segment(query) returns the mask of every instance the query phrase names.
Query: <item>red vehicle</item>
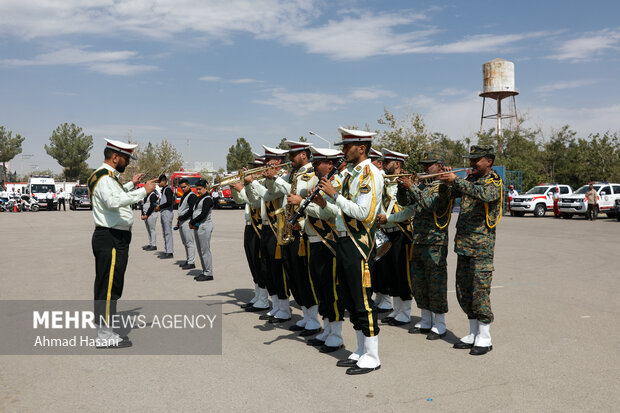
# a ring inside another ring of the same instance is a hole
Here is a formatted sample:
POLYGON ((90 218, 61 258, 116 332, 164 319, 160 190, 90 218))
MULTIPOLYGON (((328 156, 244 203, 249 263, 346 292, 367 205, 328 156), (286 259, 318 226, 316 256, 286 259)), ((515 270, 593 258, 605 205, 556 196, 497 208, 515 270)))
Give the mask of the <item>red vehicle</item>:
POLYGON ((182 170, 181 171, 173 172, 170 179, 171 188, 176 195, 176 201, 175 201, 177 208, 180 201, 180 199, 183 195, 183 191, 181 189, 179 185, 179 180, 182 178, 186 178, 189 182, 192 191, 196 194, 196 184, 199 179, 202 179, 201 175, 197 172, 189 172, 182 170))

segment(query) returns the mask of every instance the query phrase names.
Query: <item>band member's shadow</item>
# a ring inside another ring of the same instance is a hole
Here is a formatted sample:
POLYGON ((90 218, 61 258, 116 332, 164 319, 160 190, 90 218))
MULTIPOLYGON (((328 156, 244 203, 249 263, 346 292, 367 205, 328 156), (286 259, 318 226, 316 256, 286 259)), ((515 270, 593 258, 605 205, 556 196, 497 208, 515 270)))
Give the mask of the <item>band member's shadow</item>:
MULTIPOLYGON (((393 328, 405 330, 408 334, 409 329, 414 328, 415 324, 421 321, 421 317, 411 316, 411 320, 410 323, 400 326, 391 326, 388 324, 380 323, 380 326, 382 329, 393 328)), ((446 336, 438 340, 446 342, 450 344, 454 344, 460 340, 460 337, 458 337, 450 330, 446 328, 446 336)), ((421 336, 425 339, 427 334, 411 334, 412 337, 416 335, 421 336)))
POLYGON ((186 262, 185 260, 176 260, 174 263, 174 265, 180 266, 182 264, 186 262))
MULTIPOLYGON (((221 301, 220 304, 231 304, 240 307, 251 300, 253 292, 253 290, 247 289, 238 289, 234 290, 226 291, 203 295, 199 295, 198 298, 221 297, 225 297, 229 300, 221 301)), ((244 313, 248 313, 243 308, 239 308, 239 310, 232 311, 223 313, 222 315, 227 315, 244 313)), ((253 314, 261 314, 259 313, 250 313, 253 314)), ((202 271, 198 271, 199 275, 202 271)))
POLYGON ((202 270, 198 269, 194 269, 187 272, 186 276, 192 276, 194 277, 199 275, 202 274, 202 270))

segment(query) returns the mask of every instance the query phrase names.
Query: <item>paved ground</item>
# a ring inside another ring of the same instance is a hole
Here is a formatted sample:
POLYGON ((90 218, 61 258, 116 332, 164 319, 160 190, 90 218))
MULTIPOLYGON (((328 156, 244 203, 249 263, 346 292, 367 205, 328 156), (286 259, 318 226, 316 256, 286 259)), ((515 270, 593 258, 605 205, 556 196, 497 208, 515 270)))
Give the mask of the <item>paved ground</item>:
MULTIPOLYGON (((124 299, 219 299, 223 304, 223 356, 0 356, 0 410, 45 411, 195 411, 199 410, 268 412, 283 411, 353 411, 361 408, 378 411, 617 411, 620 400, 620 333, 617 326, 620 313, 620 222, 605 218, 593 223, 582 219, 560 220, 549 218, 504 218, 499 226, 492 300, 496 321, 492 327, 494 350, 484 357, 469 356, 466 351, 452 349, 452 343, 467 332, 467 321, 455 300, 454 288, 455 254, 449 256, 450 311, 446 317, 450 332, 444 341, 430 342, 407 333, 407 328, 383 327, 380 336, 381 370, 365 376, 351 377, 335 366, 336 359, 348 355, 346 349, 332 355, 321 354, 287 329, 268 327, 253 314, 242 312, 237 305, 251 296, 251 281, 242 250, 243 211, 215 211, 213 242, 215 281, 197 284, 169 260, 164 262, 141 250, 147 236, 141 224, 135 228, 125 286, 124 299)), ((90 212, 0 213, 1 299, 83 299, 91 297, 94 262, 90 247, 92 219, 90 212)), ((344 342, 354 349, 355 339, 351 326, 345 322, 344 342)), ((180 247, 180 240, 175 232, 175 244, 180 247)))

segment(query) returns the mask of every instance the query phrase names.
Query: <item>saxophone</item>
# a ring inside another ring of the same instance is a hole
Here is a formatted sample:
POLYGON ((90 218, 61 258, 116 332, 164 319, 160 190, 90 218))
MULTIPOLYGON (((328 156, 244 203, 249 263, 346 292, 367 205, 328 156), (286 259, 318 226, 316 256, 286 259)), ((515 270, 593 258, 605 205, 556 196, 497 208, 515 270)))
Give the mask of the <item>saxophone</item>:
MULTIPOLYGON (((288 204, 284 207, 282 207, 275 211, 276 221, 276 233, 277 243, 280 245, 287 245, 291 243, 295 240, 293 233, 293 224, 287 222, 295 215, 296 205, 288 204)), ((292 180, 290 194, 296 194, 298 173, 292 173, 292 180)))

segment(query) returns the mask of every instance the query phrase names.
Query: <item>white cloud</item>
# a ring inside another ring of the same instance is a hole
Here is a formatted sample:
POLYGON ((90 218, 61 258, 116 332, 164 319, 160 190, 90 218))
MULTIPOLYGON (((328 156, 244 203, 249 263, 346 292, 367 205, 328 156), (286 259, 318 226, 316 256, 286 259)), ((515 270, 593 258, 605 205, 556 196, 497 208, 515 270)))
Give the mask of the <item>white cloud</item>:
POLYGON ((72 35, 92 35, 115 37, 127 35, 164 40, 192 37, 195 44, 207 44, 213 40, 231 42, 236 33, 247 33, 259 39, 277 40, 285 44, 301 45, 310 53, 325 55, 335 60, 356 60, 379 55, 396 55, 416 53, 484 53, 506 48, 524 40, 544 36, 546 32, 507 34, 479 34, 445 43, 438 43, 431 38, 442 29, 428 25, 428 10, 421 12, 406 10, 399 12, 374 13, 362 10, 335 10, 335 18, 322 25, 315 24, 325 6, 324 0, 229 0, 225 2, 214 0, 67 0, 51 2, 47 0, 21 0, 12 2, 0 2, 0 34, 17 36, 26 39, 45 38, 72 35))
POLYGON ((606 29, 596 32, 587 33, 579 37, 565 41, 559 46, 556 54, 549 56, 549 58, 562 61, 566 60, 573 62, 583 62, 588 61, 608 50, 620 51, 620 30, 614 30, 606 29))
POLYGON ((229 83, 236 84, 245 84, 258 83, 262 83, 262 81, 250 78, 243 78, 239 79, 235 79, 229 80, 229 83))
POLYGON ((7 66, 37 66, 60 65, 80 65, 85 66, 94 71, 112 75, 130 75, 156 69, 156 66, 144 65, 136 65, 127 63, 127 60, 137 57, 137 52, 131 51, 91 51, 86 47, 76 47, 74 48, 66 48, 46 53, 41 54, 31 59, 6 59, 0 60, 1 63, 7 66))
POLYGON ((204 76, 199 78, 199 80, 209 82, 218 82, 222 81, 222 79, 221 77, 208 75, 209 76, 204 76))
POLYGON ((535 88, 534 91, 540 93, 548 93, 561 90, 577 88, 594 84, 598 82, 597 80, 593 79, 583 79, 585 80, 562 81, 550 84, 540 86, 535 88))
POLYGON ((351 104, 361 101, 374 101, 379 100, 384 97, 396 97, 394 92, 373 87, 363 87, 354 89, 346 93, 340 94, 333 94, 317 92, 289 92, 281 88, 268 90, 271 96, 265 99, 258 99, 253 101, 256 103, 273 106, 279 109, 293 113, 297 115, 304 115, 316 112, 328 112, 345 108, 351 104))

